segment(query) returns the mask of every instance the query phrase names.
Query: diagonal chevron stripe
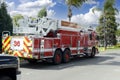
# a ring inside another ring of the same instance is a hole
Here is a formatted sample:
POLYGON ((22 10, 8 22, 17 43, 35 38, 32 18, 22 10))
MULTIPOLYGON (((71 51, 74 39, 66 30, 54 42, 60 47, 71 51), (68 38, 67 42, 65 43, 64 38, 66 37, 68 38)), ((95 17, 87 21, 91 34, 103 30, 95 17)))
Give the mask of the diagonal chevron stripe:
POLYGON ((31 55, 32 51, 32 40, 28 40, 30 39, 26 37, 24 37, 23 44, 23 50, 19 50, 15 51, 17 50, 11 50, 10 52, 10 47, 11 37, 6 37, 6 38, 2 40, 2 50, 3 50, 7 51, 11 53, 12 51, 12 54, 10 55, 21 57, 32 58, 32 53, 31 55))
POLYGON ((21 53, 18 51, 14 51, 13 54, 13 56, 16 56, 19 57, 17 56, 22 57, 21 53))
POLYGON ((10 44, 9 44, 5 47, 5 51, 9 51, 10 47, 10 44))
POLYGON ((32 45, 32 41, 30 41, 26 36, 24 39, 24 50, 28 53, 30 54, 31 53, 31 49, 28 48, 31 46, 32 45), (28 47, 28 46, 29 46, 29 47, 28 47))
POLYGON ((9 35, 8 37, 2 40, 2 51, 9 51, 10 47, 10 43, 11 37, 9 35))
POLYGON ((3 47, 6 48, 7 45, 10 44, 11 37, 7 37, 4 41, 3 47))
POLYGON ((27 50, 26 46, 23 46, 23 47, 25 51, 25 52, 29 53, 28 48, 27 50))

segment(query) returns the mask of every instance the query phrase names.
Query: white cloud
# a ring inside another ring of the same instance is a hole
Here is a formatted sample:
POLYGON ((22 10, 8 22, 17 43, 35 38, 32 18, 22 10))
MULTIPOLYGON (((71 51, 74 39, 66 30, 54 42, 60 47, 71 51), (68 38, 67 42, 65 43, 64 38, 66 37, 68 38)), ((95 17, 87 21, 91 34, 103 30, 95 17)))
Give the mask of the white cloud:
POLYGON ((15 3, 13 2, 9 2, 11 3, 6 2, 8 7, 7 6, 8 11, 11 11, 15 9, 15 3))
POLYGON ((34 8, 49 7, 53 7, 56 3, 53 3, 52 0, 36 0, 38 1, 24 3, 19 5, 18 8, 20 10, 24 10, 34 8))
POLYGON ((54 6, 56 3, 55 3, 51 0, 18 0, 22 3, 20 4, 15 6, 15 3, 13 2, 8 3, 7 1, 8 9, 8 10, 11 16, 18 14, 21 14, 25 16, 33 16, 33 17, 37 16, 38 11, 44 7, 47 7, 48 17, 50 17, 54 15, 55 14, 54 10, 49 10, 49 8, 54 6))
POLYGON ((88 13, 75 15, 72 17, 72 21, 75 22, 79 23, 80 25, 90 27, 88 26, 93 26, 98 24, 98 19, 101 13, 100 11, 95 11, 93 14, 92 10, 94 7, 90 9, 88 13))
POLYGON ((55 15, 55 11, 53 10, 47 10, 47 14, 48 16, 46 17, 53 17, 55 15))
MULTIPOLYGON (((10 12, 11 16, 13 16, 17 14, 22 14, 24 16, 29 16, 36 17, 38 12, 39 12, 39 9, 35 9, 37 10, 31 10, 30 12, 26 11, 22 12, 23 11, 12 11, 10 12)), ((55 15, 55 11, 53 10, 47 10, 47 17, 49 17, 49 18, 54 16, 55 15)))
MULTIPOLYGON (((94 26, 98 25, 100 14, 101 16, 101 11, 95 11, 93 14, 92 9, 95 7, 92 7, 89 11, 89 12, 84 14, 80 14, 72 16, 71 21, 72 19, 72 23, 73 22, 79 23, 81 26, 85 27, 94 26)), ((118 14, 116 16, 116 22, 120 24, 120 14, 118 14)), ((117 27, 120 28, 120 26, 117 27)), ((118 12, 120 13, 120 11, 118 12)))
POLYGON ((31 12, 26 11, 22 12, 23 11, 12 11, 11 10, 10 15, 13 16, 17 14, 22 14, 24 16, 31 16, 35 17, 37 14, 35 13, 39 12, 35 10, 31 12))
POLYGON ((31 1, 32 0, 19 0, 19 2, 23 4, 24 3, 31 1))
POLYGON ((89 0, 84 3, 89 4, 95 4, 99 5, 99 2, 94 0, 89 0))

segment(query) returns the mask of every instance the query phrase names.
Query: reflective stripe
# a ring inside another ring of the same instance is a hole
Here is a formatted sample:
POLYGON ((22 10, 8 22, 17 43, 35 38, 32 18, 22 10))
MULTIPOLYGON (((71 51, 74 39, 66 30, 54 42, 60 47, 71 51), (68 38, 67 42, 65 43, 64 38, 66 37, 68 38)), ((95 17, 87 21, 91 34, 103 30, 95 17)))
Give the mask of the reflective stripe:
MULTIPOLYGON (((12 37, 9 36, 3 39, 2 40, 2 50, 5 51, 9 52, 11 55, 21 57, 32 58, 32 53, 31 55, 32 51, 32 40, 28 40, 30 39, 28 37, 24 37, 23 40, 23 47, 22 45, 23 49, 24 50, 14 50, 10 49, 11 45, 10 47, 10 42, 12 45, 13 43, 12 44, 11 41, 12 37), (26 52, 26 56, 25 54, 26 52)), ((17 38, 15 37, 13 37, 16 38, 17 40, 18 36, 17 38)), ((21 38, 21 37, 20 36, 20 38, 21 38)))
POLYGON ((88 47, 88 49, 92 49, 92 47, 88 47))
POLYGON ((72 47, 74 48, 70 48, 70 50, 77 50, 77 47, 72 47))
POLYGON ((83 49, 85 47, 74 47, 70 48, 70 50, 74 50, 83 49))
MULTIPOLYGON (((52 48, 54 49, 51 48, 49 49, 41 49, 43 50, 37 49, 33 50, 33 52, 51 52, 56 50, 56 48, 52 48)), ((84 49, 84 47, 78 47, 80 48, 74 47, 70 48, 70 50, 73 50, 84 49)), ((88 49, 92 49, 92 47, 88 47, 88 49)), ((63 51, 65 48, 62 48, 63 51)))
POLYGON ((9 50, 10 48, 10 43, 5 47, 5 51, 9 50))
POLYGON ((32 53, 31 55, 32 51, 32 40, 28 40, 30 39, 28 37, 24 37, 24 38, 23 42, 24 40, 23 45, 24 43, 23 48, 24 50, 23 57, 30 58, 32 58, 32 53))
POLYGON ((9 36, 4 39, 2 39, 2 51, 8 51, 10 48, 10 43, 11 37, 9 36))
POLYGON ((9 37, 7 37, 5 41, 4 39, 4 43, 3 47, 4 47, 10 43, 11 38, 9 37))
POLYGON ((56 50, 54 49, 45 49, 39 50, 41 49, 36 49, 32 51, 35 52, 51 52, 56 50))

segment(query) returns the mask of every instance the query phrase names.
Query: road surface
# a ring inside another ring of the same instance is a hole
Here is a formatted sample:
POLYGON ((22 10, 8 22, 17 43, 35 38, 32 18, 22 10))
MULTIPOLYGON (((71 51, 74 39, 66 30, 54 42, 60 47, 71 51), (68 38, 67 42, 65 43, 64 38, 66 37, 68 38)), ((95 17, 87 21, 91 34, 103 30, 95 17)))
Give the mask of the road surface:
POLYGON ((108 50, 110 51, 106 50, 108 51, 102 52, 94 58, 90 59, 83 58, 79 58, 71 60, 69 63, 63 63, 59 65, 55 65, 48 63, 44 63, 40 62, 36 64, 32 65, 26 62, 21 63, 21 66, 22 76, 21 80, 120 80, 120 50, 108 50))

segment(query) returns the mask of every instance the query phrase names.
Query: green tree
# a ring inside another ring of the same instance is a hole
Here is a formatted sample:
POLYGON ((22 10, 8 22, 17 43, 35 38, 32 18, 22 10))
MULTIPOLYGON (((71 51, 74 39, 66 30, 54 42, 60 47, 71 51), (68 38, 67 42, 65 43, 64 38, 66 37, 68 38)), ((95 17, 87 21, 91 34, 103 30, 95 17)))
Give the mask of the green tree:
POLYGON ((47 11, 45 7, 43 8, 38 12, 38 17, 40 18, 48 16, 47 15, 47 11))
POLYGON ((72 13, 72 7, 78 8, 81 7, 82 4, 86 1, 88 0, 65 0, 66 3, 68 7, 68 15, 69 21, 71 21, 72 13))
MULTIPOLYGON (((105 47, 109 44, 115 45, 117 41, 116 40, 116 34, 118 23, 117 25, 115 16, 118 11, 114 6, 115 4, 115 0, 106 0, 104 4, 104 6, 102 10, 102 13, 99 19, 99 25, 97 29, 98 34, 100 35, 100 39, 103 40, 104 40, 104 45, 105 47)), ((99 10, 101 9, 96 9, 99 10)))
POLYGON ((7 12, 6 5, 7 4, 3 3, 1 4, 0 13, 0 26, 2 31, 6 31, 5 30, 12 32, 10 33, 12 34, 13 27, 12 20, 10 16, 7 12))
POLYGON ((20 14, 16 14, 18 15, 13 16, 13 25, 14 25, 19 27, 18 20, 25 18, 20 14))
POLYGON ((12 33, 13 27, 12 20, 10 16, 7 12, 6 5, 5 3, 2 3, 0 9, 0 49, 1 47, 1 40, 2 32, 5 31, 10 31, 11 35, 12 33))
POLYGON ((118 29, 116 33, 117 34, 115 35, 120 37, 120 29, 118 29))

